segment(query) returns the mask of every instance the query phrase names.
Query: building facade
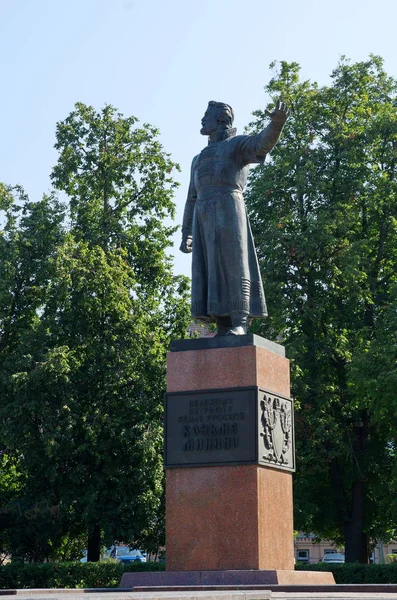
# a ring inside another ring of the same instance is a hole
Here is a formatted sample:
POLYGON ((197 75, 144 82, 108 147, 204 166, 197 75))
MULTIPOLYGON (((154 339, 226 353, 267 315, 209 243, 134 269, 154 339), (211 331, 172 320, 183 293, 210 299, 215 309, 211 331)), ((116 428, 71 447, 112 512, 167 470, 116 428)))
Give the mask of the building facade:
MULTIPOLYGON (((296 562, 302 562, 306 564, 314 564, 321 561, 326 553, 344 553, 344 548, 336 545, 332 542, 324 540, 320 542, 316 542, 315 534, 306 534, 300 531, 295 539, 295 558, 296 562)), ((388 562, 386 557, 390 554, 397 554, 397 542, 393 541, 387 544, 379 543, 374 549, 370 556, 370 562, 381 563, 388 562)))

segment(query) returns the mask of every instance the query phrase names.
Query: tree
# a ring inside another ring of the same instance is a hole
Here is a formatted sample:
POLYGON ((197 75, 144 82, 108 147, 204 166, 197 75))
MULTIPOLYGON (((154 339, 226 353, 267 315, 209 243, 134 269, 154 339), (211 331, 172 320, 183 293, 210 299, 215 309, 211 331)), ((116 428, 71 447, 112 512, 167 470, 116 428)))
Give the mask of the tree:
POLYGON ((123 117, 110 105, 98 113, 92 108, 77 103, 76 108, 64 122, 58 124, 56 146, 60 154, 52 175, 55 187, 68 195, 63 235, 50 258, 50 272, 39 307, 35 309, 35 329, 28 341, 29 359, 16 370, 8 361, 6 367, 7 393, 3 408, 8 454, 24 458, 22 467, 27 479, 23 499, 34 499, 39 492, 35 482, 42 481, 41 496, 57 515, 54 520, 60 530, 48 538, 59 548, 66 533, 78 535, 84 528, 88 535, 88 560, 98 560, 102 543, 110 544, 116 539, 140 544, 152 535, 151 523, 157 528, 163 490, 162 445, 162 401, 165 384, 165 356, 171 338, 184 336, 188 322, 187 278, 173 277, 170 258, 166 254, 173 228, 164 224, 164 218, 174 215, 172 197, 175 186, 171 173, 176 167, 157 140, 158 132, 150 126, 134 127, 136 119, 123 117))
MULTIPOLYGON (((255 325, 257 332, 282 340, 292 360, 293 376, 293 393, 297 400, 296 425, 298 470, 295 480, 296 527, 345 543, 347 561, 368 562, 368 542, 394 533, 393 514, 395 510, 393 487, 396 466, 393 428, 396 415, 395 395, 391 392, 396 379, 395 308, 397 272, 397 235, 396 152, 397 148, 396 81, 386 75, 380 57, 371 56, 368 61, 352 64, 343 58, 332 74, 330 85, 322 87, 308 81, 299 81, 299 64, 281 63, 279 71, 266 88, 273 101, 280 95, 289 104, 291 113, 282 138, 272 154, 271 161, 256 169, 251 176, 247 197, 269 308, 269 320, 255 325), (389 504, 388 510, 383 511, 386 497, 389 504)), ((266 117, 264 111, 256 111, 251 131, 262 129, 266 117)))
MULTIPOLYGON (((26 560, 41 560, 51 551, 50 540, 62 534, 60 521, 56 519, 56 508, 50 501, 48 490, 48 477, 30 477, 26 467, 33 439, 28 430, 25 435, 23 424, 27 416, 26 406, 18 401, 15 389, 30 370, 34 371, 37 366, 40 318, 45 302, 47 289, 53 276, 52 261, 57 247, 63 240, 63 209, 54 196, 45 196, 40 202, 30 203, 21 187, 11 188, 0 185, 0 209, 3 213, 4 226, 0 232, 0 371, 1 451, 2 457, 0 479, 0 527, 3 544, 2 551, 12 552, 14 556, 23 555, 26 560)), ((30 423, 32 429, 38 424, 30 423)), ((37 455, 39 462, 44 457, 37 455)))

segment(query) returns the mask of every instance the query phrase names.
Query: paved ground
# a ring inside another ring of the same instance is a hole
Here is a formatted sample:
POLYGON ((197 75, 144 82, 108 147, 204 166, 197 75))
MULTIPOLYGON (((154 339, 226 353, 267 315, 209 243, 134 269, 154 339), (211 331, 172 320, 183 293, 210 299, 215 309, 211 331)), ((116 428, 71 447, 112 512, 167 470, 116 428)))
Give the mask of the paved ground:
POLYGON ((329 592, 308 593, 298 592, 253 591, 240 591, 176 592, 139 592, 123 591, 117 592, 113 590, 109 591, 61 590, 9 590, 0 590, 0 595, 7 599, 11 600, 11 596, 17 596, 16 600, 397 600, 397 593, 371 593, 329 592))

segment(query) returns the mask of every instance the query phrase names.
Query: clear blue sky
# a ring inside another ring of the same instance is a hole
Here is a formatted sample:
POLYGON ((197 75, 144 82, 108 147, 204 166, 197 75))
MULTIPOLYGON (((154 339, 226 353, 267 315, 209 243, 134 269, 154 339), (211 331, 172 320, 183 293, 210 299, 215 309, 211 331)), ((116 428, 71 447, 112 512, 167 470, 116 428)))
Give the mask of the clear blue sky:
MULTIPOLYGON (((197 2, 184 0, 0 0, 0 45, 2 89, 0 100, 1 130, 0 161, 0 182, 22 184, 33 201, 50 189, 49 173, 57 158, 53 148, 55 124, 66 117, 77 100, 99 108, 110 102, 126 115, 133 115, 160 128, 163 146, 183 168, 178 180, 183 184, 177 193, 177 223, 181 221, 192 157, 207 143, 199 133, 201 117, 209 100, 223 101, 233 106, 239 131, 250 121, 252 111, 263 107, 266 101, 263 89, 270 77, 268 66, 272 60, 298 61, 301 65, 303 77, 325 83, 341 55, 346 55, 354 61, 365 60, 370 53, 382 55, 388 73, 397 78, 396 38, 397 0, 286 0, 275 2, 263 0, 201 0, 197 2)), ((190 274, 190 257, 183 255, 175 248, 175 271, 190 274)))

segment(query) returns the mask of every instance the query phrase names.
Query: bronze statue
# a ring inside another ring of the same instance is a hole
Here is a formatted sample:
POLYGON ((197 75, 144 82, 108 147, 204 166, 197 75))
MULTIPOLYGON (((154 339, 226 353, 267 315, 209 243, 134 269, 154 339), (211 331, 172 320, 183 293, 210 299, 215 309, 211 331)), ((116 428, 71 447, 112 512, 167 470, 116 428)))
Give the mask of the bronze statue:
POLYGON ((217 322, 217 335, 243 335, 247 333, 247 325, 250 318, 267 316, 267 310, 254 243, 243 197, 250 164, 263 162, 267 153, 272 149, 278 140, 287 116, 287 106, 279 101, 273 113, 266 112, 272 121, 261 133, 254 135, 237 135, 233 127, 234 113, 228 104, 210 101, 202 121, 201 134, 209 136, 208 146, 192 160, 190 185, 183 218, 181 251, 185 253, 192 252, 192 287, 191 310, 193 319, 217 322))

